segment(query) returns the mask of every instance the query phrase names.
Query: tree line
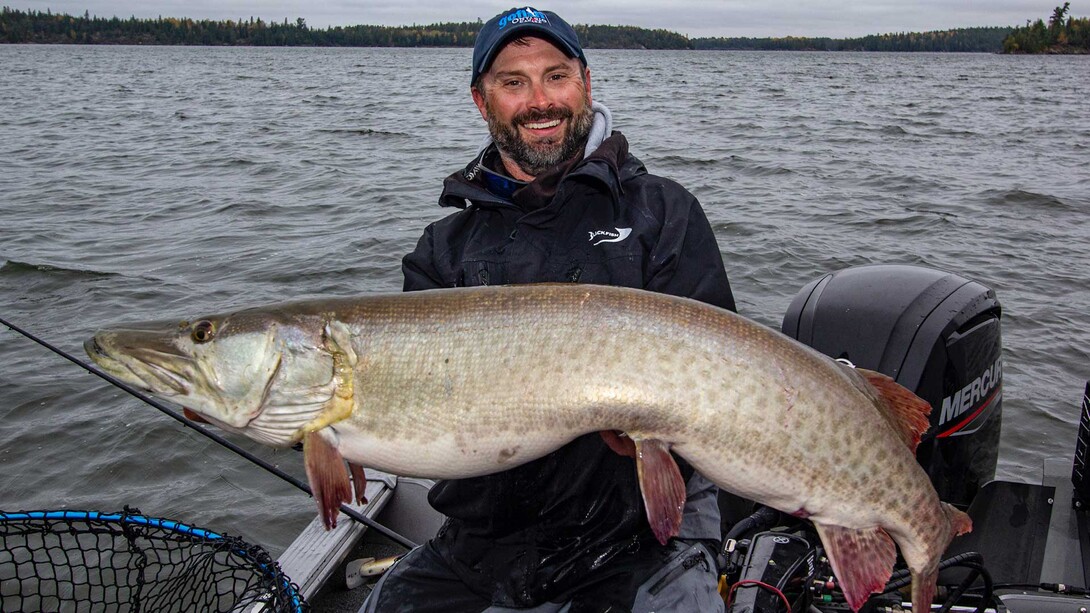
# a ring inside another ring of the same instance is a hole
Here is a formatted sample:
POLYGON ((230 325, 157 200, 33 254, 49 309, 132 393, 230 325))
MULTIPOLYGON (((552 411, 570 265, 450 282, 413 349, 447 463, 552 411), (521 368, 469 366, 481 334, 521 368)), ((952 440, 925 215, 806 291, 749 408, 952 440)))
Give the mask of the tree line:
MULTIPOLYGON (((91 16, 87 11, 82 16, 36 11, 22 11, 4 7, 0 12, 0 43, 196 45, 313 46, 368 47, 471 47, 484 22, 449 23, 403 26, 355 25, 319 29, 308 27, 303 18, 294 21, 268 22, 258 18, 220 21, 165 17, 146 19, 91 16)), ((692 46, 686 36, 660 29, 653 30, 627 26, 576 25, 576 29, 586 48, 623 48, 688 49, 692 46)))
MULTIPOLYGON (((165 17, 150 19, 96 17, 86 12, 81 16, 4 8, 0 12, 0 43, 296 46, 379 47, 471 47, 483 22, 446 23, 404 26, 353 25, 319 29, 309 27, 303 18, 278 22, 256 18, 220 21, 165 17)), ((585 48, 872 51, 999 52, 1034 53, 1067 49, 1090 49, 1090 19, 1068 18, 1069 2, 1055 11, 1047 27, 1041 19, 1022 28, 980 27, 918 33, 881 34, 847 39, 795 37, 771 38, 692 38, 662 29, 648 29, 630 26, 574 25, 585 48)))
POLYGON ((1090 53, 1090 18, 1081 18, 1069 17, 1070 3, 1066 1, 1063 6, 1055 9, 1047 25, 1040 18, 1034 22, 1028 21, 1025 27, 1016 28, 1003 42, 1003 51, 1007 53, 1090 53))
POLYGON ((462 23, 438 24, 422 26, 388 27, 364 25, 330 28, 322 30, 309 28, 301 17, 294 21, 268 22, 258 18, 220 21, 167 17, 147 19, 90 16, 86 11, 83 16, 34 11, 20 11, 4 7, 0 12, 0 42, 11 43, 174 45, 299 46, 403 46, 470 46, 482 24, 462 23))
POLYGON ((808 50, 831 51, 952 52, 996 52, 1002 49, 1003 40, 1012 32, 1013 28, 1005 27, 976 27, 917 33, 900 33, 873 35, 856 38, 835 39, 823 37, 743 38, 701 38, 692 40, 695 49, 760 50, 808 50))

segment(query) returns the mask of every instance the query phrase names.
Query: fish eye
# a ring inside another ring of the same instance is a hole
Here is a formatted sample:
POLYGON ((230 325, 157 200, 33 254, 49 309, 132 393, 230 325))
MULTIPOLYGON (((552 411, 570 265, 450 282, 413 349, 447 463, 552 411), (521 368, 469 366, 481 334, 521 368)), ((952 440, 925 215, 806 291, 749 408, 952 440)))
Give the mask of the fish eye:
POLYGON ((194 342, 199 343, 205 343, 212 340, 215 332, 213 323, 207 320, 203 320, 194 324, 192 328, 191 335, 194 342))

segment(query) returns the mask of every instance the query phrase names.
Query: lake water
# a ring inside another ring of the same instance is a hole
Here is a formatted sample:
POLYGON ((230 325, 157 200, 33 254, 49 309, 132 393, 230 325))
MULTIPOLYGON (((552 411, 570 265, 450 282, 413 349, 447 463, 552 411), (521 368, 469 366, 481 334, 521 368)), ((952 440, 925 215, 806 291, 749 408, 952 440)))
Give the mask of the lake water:
MULTIPOLYGON (((468 49, 304 49, 0 46, 0 315, 82 358, 82 341, 102 325, 304 297, 400 290, 400 261, 427 223, 446 214, 436 204, 442 178, 466 163, 486 130, 468 96, 468 49)), ((1090 58, 939 54, 589 51, 594 98, 610 107, 636 155, 654 172, 676 179, 700 198, 714 227, 742 313, 777 328, 789 301, 804 284, 828 271, 865 263, 909 263, 949 270, 994 287, 1004 307, 1005 398, 999 476, 1038 482, 1045 457, 1071 457, 1083 384, 1090 375, 1090 226, 1090 58)), ((238 535, 278 553, 314 514, 314 502, 295 489, 7 329, 0 333, 0 509, 119 509, 124 506, 238 535)), ((241 442, 246 447, 302 477, 301 454, 241 442)))

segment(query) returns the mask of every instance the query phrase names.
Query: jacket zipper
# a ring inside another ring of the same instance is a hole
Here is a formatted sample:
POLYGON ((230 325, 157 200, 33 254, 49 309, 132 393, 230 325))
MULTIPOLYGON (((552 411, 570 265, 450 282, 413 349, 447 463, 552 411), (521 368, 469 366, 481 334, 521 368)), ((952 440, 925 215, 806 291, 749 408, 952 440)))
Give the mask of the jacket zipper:
POLYGON ((679 566, 676 566, 651 586, 648 593, 652 596, 656 595, 670 583, 677 579, 681 575, 702 562, 703 562, 706 571, 708 568, 706 558, 702 552, 695 552, 684 559, 679 566))

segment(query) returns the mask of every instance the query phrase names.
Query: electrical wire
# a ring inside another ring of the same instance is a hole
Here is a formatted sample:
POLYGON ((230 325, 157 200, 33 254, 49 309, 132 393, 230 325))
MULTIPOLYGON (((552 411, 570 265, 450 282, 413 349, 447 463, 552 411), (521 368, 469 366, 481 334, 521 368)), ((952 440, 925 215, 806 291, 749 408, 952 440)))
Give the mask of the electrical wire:
POLYGON ((770 584, 757 580, 748 579, 741 580, 733 584, 728 592, 726 607, 729 611, 732 602, 735 590, 739 587, 749 585, 753 585, 771 591, 781 599, 785 606, 785 613, 791 613, 792 608, 785 594, 778 588, 770 584))

